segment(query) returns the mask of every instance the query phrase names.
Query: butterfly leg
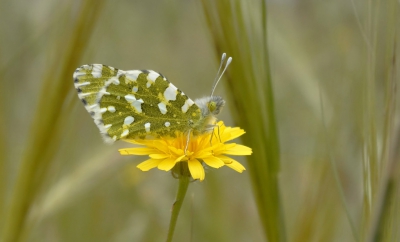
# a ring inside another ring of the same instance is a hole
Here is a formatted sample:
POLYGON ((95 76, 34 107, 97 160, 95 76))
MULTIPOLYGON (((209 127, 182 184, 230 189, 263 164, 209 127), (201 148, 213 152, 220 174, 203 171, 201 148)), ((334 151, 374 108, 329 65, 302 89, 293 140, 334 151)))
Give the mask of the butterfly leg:
POLYGON ((212 140, 214 135, 217 136, 214 132, 214 130, 217 126, 217 131, 219 142, 221 142, 220 135, 220 129, 218 128, 221 128, 217 125, 213 125, 208 129, 212 130, 212 136, 211 134, 210 139, 209 143, 210 141, 210 146, 212 146, 212 140))
POLYGON ((186 141, 185 150, 184 151, 185 155, 186 155, 189 143, 190 139, 190 134, 192 130, 190 129, 189 128, 187 137, 186 141))

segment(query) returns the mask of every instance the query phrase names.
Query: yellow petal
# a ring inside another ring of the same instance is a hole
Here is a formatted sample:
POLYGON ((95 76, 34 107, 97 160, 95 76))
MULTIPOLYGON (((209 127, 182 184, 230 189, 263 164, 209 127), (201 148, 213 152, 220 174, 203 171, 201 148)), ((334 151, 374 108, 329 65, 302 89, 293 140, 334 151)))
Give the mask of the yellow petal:
POLYGON ((149 159, 139 164, 137 167, 138 168, 143 171, 147 171, 158 166, 161 161, 162 160, 159 160, 149 159))
POLYGON ((155 148, 159 150, 163 153, 169 153, 168 144, 163 140, 156 140, 154 141, 153 141, 151 145, 155 148))
POLYGON ((197 152, 192 155, 195 157, 201 159, 211 156, 212 156, 212 152, 210 152, 214 149, 212 148, 216 149, 213 147, 211 147, 209 148, 196 151, 197 152))
POLYGON ((229 157, 220 155, 221 156, 217 156, 225 163, 225 165, 231 168, 240 173, 242 173, 245 169, 246 171, 245 167, 235 160, 229 157))
POLYGON ((165 159, 169 157, 169 155, 167 154, 150 154, 149 157, 153 159, 165 159))
POLYGON ((214 156, 210 156, 206 158, 201 159, 209 166, 215 168, 219 168, 225 165, 225 163, 220 159, 214 156))
POLYGON ((245 135, 245 131, 243 129, 237 128, 232 128, 231 132, 230 130, 230 135, 229 139, 225 140, 226 141, 232 140, 243 135, 244 133, 245 135))
POLYGON ((233 127, 226 127, 223 122, 218 122, 218 124, 219 128, 214 129, 214 135, 218 137, 219 137, 222 143, 232 140, 244 134, 246 132, 238 127, 231 128, 233 127))
POLYGON ((184 155, 184 151, 175 147, 171 146, 168 147, 169 149, 173 154, 174 155, 179 156, 184 155))
POLYGON ((205 176, 204 169, 202 165, 198 160, 194 159, 188 161, 188 166, 191 174, 193 178, 194 179, 198 179, 201 181, 203 181, 205 176))
POLYGON ((174 160, 176 161, 174 162, 178 162, 182 160, 186 155, 182 155, 174 160))
POLYGON ((228 144, 223 144, 225 150, 228 150, 234 148, 236 145, 236 143, 226 143, 228 144))
POLYGON ((218 158, 222 160, 225 164, 227 166, 231 168, 240 173, 245 170, 245 167, 235 160, 229 157, 221 155, 219 155, 218 158))
POLYGON ((135 141, 137 140, 127 139, 122 139, 123 141, 134 144, 141 144, 141 142, 135 141))
POLYGON ((169 158, 168 159, 164 159, 163 161, 158 164, 158 169, 162 170, 167 171, 171 170, 175 165, 176 163, 175 159, 169 158))
POLYGON ((149 148, 141 147, 139 148, 129 148, 119 149, 120 154, 123 155, 146 155, 154 153, 159 153, 158 151, 152 148, 149 148))
POLYGON ((221 153, 232 155, 251 155, 252 153, 252 149, 246 146, 238 144, 234 144, 234 146, 231 146, 221 153))
POLYGON ((242 173, 245 169, 246 171, 245 167, 238 162, 234 160, 232 160, 232 162, 228 164, 225 165, 231 168, 240 173, 242 173))
POLYGON ((235 160, 230 157, 222 155, 218 155, 217 157, 225 163, 225 165, 226 165, 231 163, 235 160))

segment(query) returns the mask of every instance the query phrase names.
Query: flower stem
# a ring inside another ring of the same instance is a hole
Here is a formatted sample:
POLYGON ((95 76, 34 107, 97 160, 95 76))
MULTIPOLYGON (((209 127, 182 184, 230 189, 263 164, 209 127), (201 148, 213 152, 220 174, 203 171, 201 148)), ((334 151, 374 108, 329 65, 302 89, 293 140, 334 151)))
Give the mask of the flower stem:
POLYGON ((190 180, 190 173, 188 169, 187 162, 179 162, 175 168, 174 171, 179 170, 179 185, 178 190, 175 201, 172 207, 172 211, 171 216, 168 233, 167 242, 171 242, 172 240, 175 228, 179 213, 185 197, 188 187, 190 180))

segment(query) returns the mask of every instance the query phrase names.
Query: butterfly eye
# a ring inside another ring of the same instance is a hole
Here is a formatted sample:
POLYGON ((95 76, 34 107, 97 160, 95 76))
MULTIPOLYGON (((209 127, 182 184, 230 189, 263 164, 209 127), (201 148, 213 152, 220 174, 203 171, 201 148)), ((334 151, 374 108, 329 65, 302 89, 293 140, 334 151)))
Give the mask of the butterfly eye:
POLYGON ((210 112, 214 112, 216 108, 217 104, 215 103, 217 102, 211 101, 208 103, 208 107, 210 112))

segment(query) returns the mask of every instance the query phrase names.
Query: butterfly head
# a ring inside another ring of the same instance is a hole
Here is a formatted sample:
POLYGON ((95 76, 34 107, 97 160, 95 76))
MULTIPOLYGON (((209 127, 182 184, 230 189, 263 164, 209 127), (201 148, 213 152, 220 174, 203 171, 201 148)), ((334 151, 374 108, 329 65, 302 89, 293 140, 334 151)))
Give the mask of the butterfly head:
POLYGON ((223 97, 217 96, 213 96, 208 99, 210 99, 207 106, 208 106, 208 111, 214 115, 218 115, 222 109, 225 104, 225 101, 221 98, 223 97))
POLYGON ((225 102, 222 97, 218 96, 208 96, 206 97, 205 97, 198 99, 195 100, 196 105, 201 109, 202 115, 203 117, 214 116, 218 115, 221 111, 225 104, 225 102))

